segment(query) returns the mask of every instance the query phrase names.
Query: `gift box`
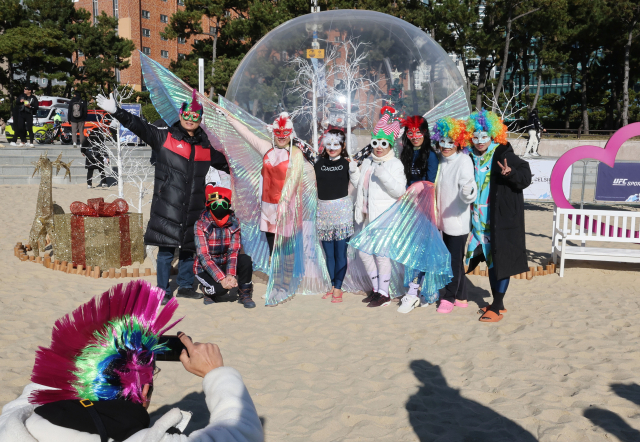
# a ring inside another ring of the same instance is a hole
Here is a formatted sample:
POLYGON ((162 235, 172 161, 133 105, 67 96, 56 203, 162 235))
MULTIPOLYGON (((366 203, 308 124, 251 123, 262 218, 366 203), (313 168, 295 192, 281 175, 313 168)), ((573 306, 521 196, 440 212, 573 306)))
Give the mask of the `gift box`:
POLYGON ((143 221, 142 213, 128 213, 128 204, 122 199, 117 199, 111 203, 105 203, 103 198, 88 199, 87 204, 80 202, 71 203, 71 214, 54 215, 53 251, 56 260, 71 262, 75 265, 92 266, 98 266, 105 269, 110 268, 118 268, 129 265, 136 261, 140 263, 144 262, 143 221))

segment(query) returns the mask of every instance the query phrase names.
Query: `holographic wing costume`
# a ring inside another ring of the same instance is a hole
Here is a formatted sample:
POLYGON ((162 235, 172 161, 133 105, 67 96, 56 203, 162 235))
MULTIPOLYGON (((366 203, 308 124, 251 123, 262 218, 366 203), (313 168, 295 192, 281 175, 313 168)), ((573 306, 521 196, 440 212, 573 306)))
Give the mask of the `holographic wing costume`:
MULTIPOLYGON (((317 194, 313 167, 303 160, 300 149, 292 148, 290 161, 294 162, 288 172, 278 209, 277 229, 274 251, 269 265, 269 251, 265 236, 260 230, 261 202, 259 191, 263 157, 240 136, 223 115, 216 112, 216 105, 199 92, 197 96, 203 107, 203 128, 215 148, 225 154, 230 168, 234 210, 241 225, 243 249, 253 260, 255 270, 263 271, 269 275, 269 284, 267 290, 266 305, 277 305, 295 294, 321 294, 330 288, 330 282, 321 248, 317 239, 315 225, 317 194)), ((182 103, 190 101, 193 89, 161 65, 140 52, 141 65, 146 87, 149 91, 152 102, 165 122, 172 124, 179 119, 178 112, 182 103)), ((256 137, 272 142, 266 124, 222 97, 219 97, 219 105, 247 127, 256 137)))
POLYGON ((469 103, 464 89, 461 85, 459 88, 429 111, 423 115, 423 118, 431 124, 437 120, 445 117, 449 117, 457 119, 465 119, 469 117, 470 113, 469 103))
MULTIPOLYGON (((451 281, 453 276, 451 266, 451 257, 435 224, 435 186, 429 182, 421 181, 410 186, 402 197, 381 215, 368 225, 349 242, 351 246, 366 253, 389 258, 397 263, 404 265, 407 270, 411 269, 425 274, 422 281, 421 292, 429 303, 435 302, 439 290, 451 281)), ((413 273, 408 270, 407 275, 413 273)))

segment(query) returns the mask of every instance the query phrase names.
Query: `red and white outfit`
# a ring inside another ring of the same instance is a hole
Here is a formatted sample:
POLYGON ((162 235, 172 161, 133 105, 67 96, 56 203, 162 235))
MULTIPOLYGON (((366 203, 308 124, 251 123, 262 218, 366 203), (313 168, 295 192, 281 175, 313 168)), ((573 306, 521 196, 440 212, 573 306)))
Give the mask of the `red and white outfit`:
POLYGON ((288 114, 284 113, 268 128, 272 130, 291 130, 291 142, 288 148, 278 148, 275 144, 260 138, 253 134, 249 128, 234 118, 227 117, 228 121, 241 136, 257 151, 263 156, 263 164, 261 176, 261 215, 260 230, 264 232, 276 233, 276 221, 277 207, 280 200, 290 162, 289 163, 290 148, 293 142, 293 124, 288 114))

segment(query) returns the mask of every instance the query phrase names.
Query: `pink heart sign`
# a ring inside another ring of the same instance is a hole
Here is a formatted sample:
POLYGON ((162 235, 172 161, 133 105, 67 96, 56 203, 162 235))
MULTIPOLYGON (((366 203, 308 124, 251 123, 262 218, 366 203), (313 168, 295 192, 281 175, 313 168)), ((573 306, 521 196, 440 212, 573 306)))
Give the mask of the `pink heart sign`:
MULTIPOLYGON (((569 150, 560 157, 554 167, 550 179, 550 185, 552 197, 557 207, 571 209, 573 207, 566 198, 563 191, 562 183, 565 173, 572 164, 583 159, 594 159, 604 163, 610 167, 614 167, 616 157, 619 150, 624 142, 635 136, 640 136, 640 122, 628 125, 618 130, 608 141, 604 149, 600 147, 591 145, 579 146, 569 150)), ((595 231, 596 225, 595 219, 591 228, 595 231)), ((585 224, 588 223, 588 217, 585 217, 585 224)), ((619 229, 618 235, 621 235, 621 229, 619 229)), ((580 223, 579 218, 576 222, 580 223)))

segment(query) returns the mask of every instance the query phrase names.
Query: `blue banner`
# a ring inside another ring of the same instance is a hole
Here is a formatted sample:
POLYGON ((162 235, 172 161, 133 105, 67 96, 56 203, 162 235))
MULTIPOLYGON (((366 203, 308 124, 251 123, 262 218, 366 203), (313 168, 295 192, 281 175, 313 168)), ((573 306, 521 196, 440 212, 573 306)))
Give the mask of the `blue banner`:
POLYGON ((616 163, 612 168, 603 163, 598 163, 597 182, 595 193, 595 199, 601 201, 612 201, 635 202, 640 201, 640 163, 616 163))
MULTIPOLYGON (((120 125, 120 142, 127 144, 138 144, 140 141, 138 137, 131 131, 122 125, 120 125)), ((130 113, 139 117, 141 114, 141 104, 121 104, 121 108, 126 111, 130 113)))

